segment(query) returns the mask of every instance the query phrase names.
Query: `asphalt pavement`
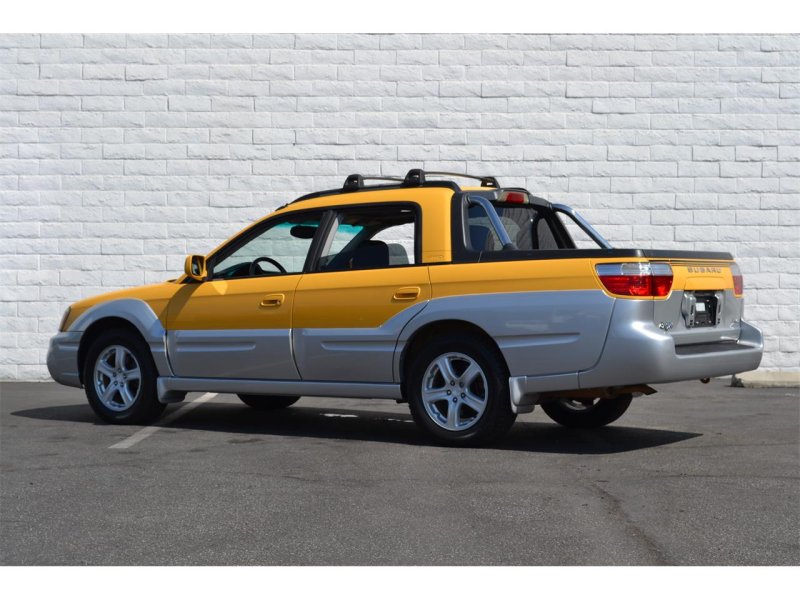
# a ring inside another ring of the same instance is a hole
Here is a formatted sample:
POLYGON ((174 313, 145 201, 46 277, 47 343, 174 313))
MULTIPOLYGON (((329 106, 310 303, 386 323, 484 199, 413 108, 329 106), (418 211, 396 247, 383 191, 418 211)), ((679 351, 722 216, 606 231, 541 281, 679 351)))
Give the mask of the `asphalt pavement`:
POLYGON ((218 565, 452 565, 475 564, 550 565, 718 565, 800 565, 800 398, 796 389, 740 389, 716 379, 706 386, 696 382, 658 386, 659 394, 637 399, 618 423, 598 430, 569 430, 553 424, 540 409, 520 417, 506 439, 488 448, 456 449, 431 444, 412 423, 406 406, 380 400, 304 398, 292 408, 272 413, 255 412, 230 395, 190 395, 195 404, 170 406, 157 429, 99 423, 84 400, 83 391, 47 383, 0 383, 0 563, 4 565, 218 565))

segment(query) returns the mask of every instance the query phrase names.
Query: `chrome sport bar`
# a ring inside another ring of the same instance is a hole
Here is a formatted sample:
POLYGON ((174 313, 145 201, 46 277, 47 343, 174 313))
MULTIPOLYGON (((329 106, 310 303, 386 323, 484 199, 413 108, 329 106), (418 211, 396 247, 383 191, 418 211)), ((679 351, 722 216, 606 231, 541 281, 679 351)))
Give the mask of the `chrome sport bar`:
POLYGON ((468 204, 481 206, 485 211, 490 222, 497 234, 503 250, 516 250, 518 249, 515 243, 511 241, 510 237, 507 232, 492 203, 486 198, 476 195, 468 195, 467 200, 468 204))
POLYGON ((613 249, 612 245, 570 206, 561 204, 552 204, 552 209, 557 212, 561 212, 569 217, 588 235, 601 247, 607 249, 613 249))

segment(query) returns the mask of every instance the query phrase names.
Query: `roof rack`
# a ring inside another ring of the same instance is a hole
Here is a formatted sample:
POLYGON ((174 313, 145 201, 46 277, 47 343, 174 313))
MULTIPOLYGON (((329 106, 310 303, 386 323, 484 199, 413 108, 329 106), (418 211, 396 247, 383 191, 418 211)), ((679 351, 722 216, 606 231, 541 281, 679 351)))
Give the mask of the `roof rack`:
POLYGON ((481 181, 481 186, 499 188, 499 184, 496 178, 491 176, 479 176, 467 174, 442 171, 425 171, 421 169, 410 169, 405 177, 393 176, 366 176, 358 174, 352 174, 347 177, 342 188, 311 193, 296 199, 295 202, 306 200, 323 196, 367 190, 394 189, 413 187, 448 187, 457 192, 461 189, 456 183, 448 180, 427 180, 427 175, 442 176, 462 177, 481 181), (365 186, 365 181, 386 181, 391 183, 385 185, 365 186))
POLYGON ((393 176, 363 176, 359 174, 352 174, 347 177, 342 189, 344 191, 353 191, 364 188, 364 181, 371 180, 393 181, 402 182, 404 187, 416 187, 425 184, 429 175, 442 176, 462 177, 480 181, 481 186, 499 188, 499 184, 496 178, 491 176, 480 176, 463 173, 450 172, 444 171, 425 171, 421 169, 410 169, 404 178, 393 176))
POLYGON ((423 175, 437 175, 461 177, 477 180, 478 179, 483 187, 489 187, 500 188, 499 184, 496 178, 492 176, 480 176, 463 173, 450 172, 444 171, 422 171, 423 175))
POLYGON ((387 181, 404 182, 404 179, 400 177, 390 176, 363 176, 359 174, 351 174, 346 179, 342 189, 344 191, 353 191, 364 188, 364 181, 372 180, 381 181, 387 181))

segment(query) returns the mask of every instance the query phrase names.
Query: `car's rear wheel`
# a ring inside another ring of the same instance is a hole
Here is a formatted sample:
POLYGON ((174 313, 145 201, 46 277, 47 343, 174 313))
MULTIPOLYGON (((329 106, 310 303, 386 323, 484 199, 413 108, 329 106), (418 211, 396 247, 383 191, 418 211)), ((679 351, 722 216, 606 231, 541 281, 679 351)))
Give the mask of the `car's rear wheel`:
POLYGON ((101 333, 91 344, 87 352, 83 374, 83 381, 88 402, 96 414, 105 421, 118 424, 139 424, 152 422, 162 413, 165 407, 158 399, 156 388, 157 371, 147 344, 135 333, 121 328, 101 333))
POLYGON ((505 434, 516 418, 510 406, 507 371, 502 358, 498 352, 470 336, 452 335, 428 344, 414 357, 409 369, 406 389, 411 412, 416 424, 438 440, 454 445, 471 445, 491 441, 505 434))
POLYGON ((590 428, 604 426, 617 420, 626 412, 632 401, 632 394, 622 394, 613 398, 581 399, 560 398, 543 402, 540 406, 546 414, 556 422, 564 426, 579 428, 590 428))
POLYGON ((241 394, 237 394, 241 401, 247 405, 258 410, 275 410, 287 408, 295 403, 299 400, 299 396, 277 396, 263 395, 241 394))

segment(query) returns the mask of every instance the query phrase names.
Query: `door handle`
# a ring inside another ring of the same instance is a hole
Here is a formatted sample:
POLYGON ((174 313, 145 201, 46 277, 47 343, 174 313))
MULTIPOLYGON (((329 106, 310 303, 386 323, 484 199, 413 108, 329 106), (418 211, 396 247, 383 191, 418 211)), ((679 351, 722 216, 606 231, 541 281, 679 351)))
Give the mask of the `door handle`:
POLYGON ((393 299, 399 301, 408 301, 413 300, 419 297, 421 291, 419 287, 403 287, 396 290, 393 296, 393 299))
POLYGON ((265 308, 276 307, 280 307, 283 303, 285 299, 285 294, 270 294, 261 299, 260 306, 265 308))

